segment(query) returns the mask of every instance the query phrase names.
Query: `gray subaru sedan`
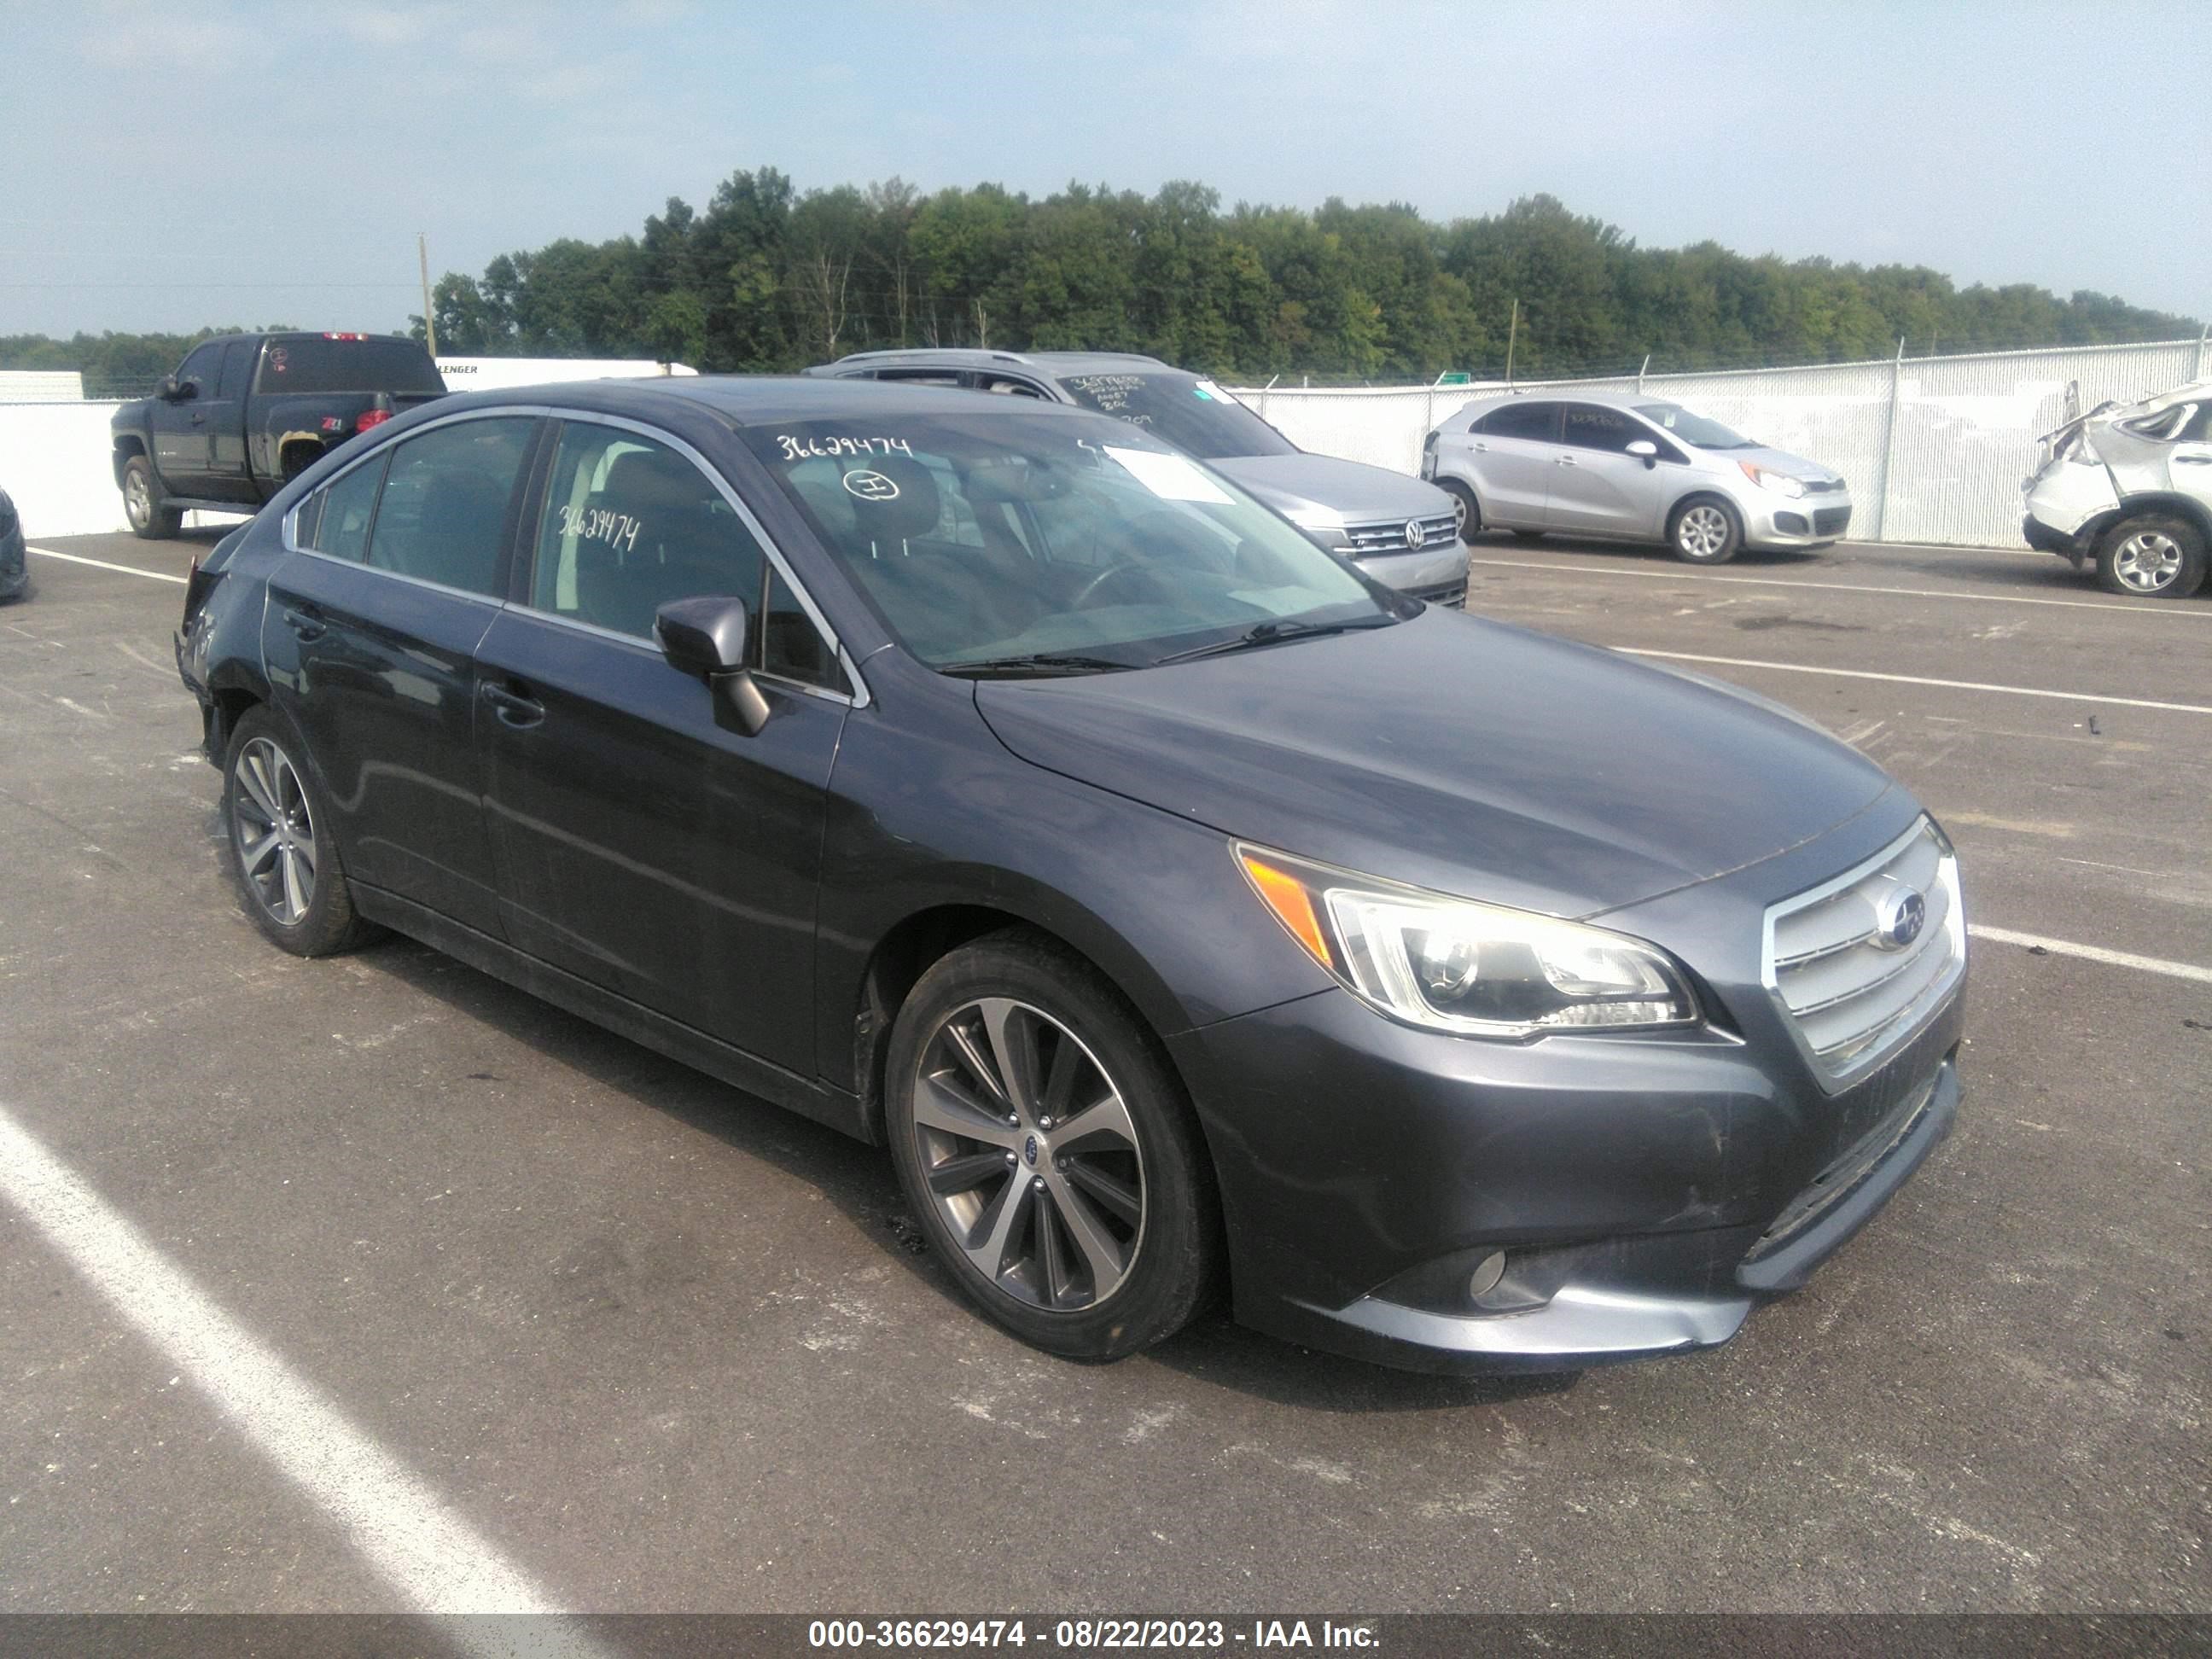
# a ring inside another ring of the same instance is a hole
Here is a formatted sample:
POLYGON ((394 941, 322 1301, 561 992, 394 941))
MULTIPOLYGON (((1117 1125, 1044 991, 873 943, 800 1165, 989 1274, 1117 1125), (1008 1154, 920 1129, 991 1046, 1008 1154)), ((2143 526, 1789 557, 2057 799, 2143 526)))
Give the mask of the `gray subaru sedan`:
POLYGON ((1315 545, 1236 481, 1125 421, 1049 402, 832 380, 701 379, 578 384, 453 397, 398 416, 315 464, 191 575, 176 653, 223 779, 228 872, 240 904, 274 948, 315 957, 397 930, 777 1104, 885 1149, 949 1289, 1022 1338, 1059 1355, 1114 1358, 1164 1339, 1223 1291, 1240 1320, 1297 1341, 1419 1369, 1573 1368, 1718 1344, 1869 1220, 1942 1138, 1956 1114, 1966 930, 1953 849, 1921 805, 1870 761, 1765 700, 1406 597, 1315 545))

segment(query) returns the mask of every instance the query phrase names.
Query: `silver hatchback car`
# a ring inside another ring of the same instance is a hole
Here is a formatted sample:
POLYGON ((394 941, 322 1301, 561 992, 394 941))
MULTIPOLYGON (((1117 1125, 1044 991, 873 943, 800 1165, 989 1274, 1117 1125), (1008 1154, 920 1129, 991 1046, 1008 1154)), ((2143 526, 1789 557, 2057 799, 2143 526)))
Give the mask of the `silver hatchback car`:
POLYGON ((1426 438, 1420 471, 1453 497, 1464 540, 1492 527, 1532 539, 1552 532, 1665 544, 1686 562, 1724 563, 1744 549, 1807 549, 1828 545, 1845 534, 1852 507, 1842 477, 1818 464, 1765 447, 1680 405, 1648 396, 1540 392, 1479 399, 1442 422, 1426 438))

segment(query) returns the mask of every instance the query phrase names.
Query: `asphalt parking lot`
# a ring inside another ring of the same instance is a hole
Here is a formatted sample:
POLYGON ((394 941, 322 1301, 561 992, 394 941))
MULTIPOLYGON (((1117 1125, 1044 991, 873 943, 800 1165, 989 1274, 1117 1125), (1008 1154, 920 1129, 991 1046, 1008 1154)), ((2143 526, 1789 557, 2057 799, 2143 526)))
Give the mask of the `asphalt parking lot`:
POLYGON ((1978 940, 1960 1127, 1915 1182, 1804 1291, 1712 1353, 1527 1384, 1412 1377, 1298 1352, 1212 1320, 1151 1354, 1105 1369, 1048 1360, 970 1316, 917 1254, 883 1155, 760 1104, 408 942, 312 963, 273 951, 236 909, 218 865, 215 774, 168 653, 185 566, 199 538, 35 541, 32 599, 0 613, 0 1122, 36 1142, 80 1227, 71 1250, 0 1199, 0 1611, 360 1610, 519 1604, 589 1610, 1212 1613, 1251 1610, 2212 1611, 2212 597, 2173 605, 2112 600, 2043 555, 1857 546, 1695 571, 1654 555, 1491 540, 1474 549, 1470 608, 1741 682, 1844 735, 1918 791, 1960 842, 1978 940), (117 1311, 117 1286, 226 1322, 167 1340, 117 1311))

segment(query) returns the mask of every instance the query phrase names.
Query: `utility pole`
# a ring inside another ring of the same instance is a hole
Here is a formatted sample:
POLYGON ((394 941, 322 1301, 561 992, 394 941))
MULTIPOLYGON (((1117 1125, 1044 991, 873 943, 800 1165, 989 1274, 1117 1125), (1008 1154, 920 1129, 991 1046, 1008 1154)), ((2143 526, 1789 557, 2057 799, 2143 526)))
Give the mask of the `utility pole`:
POLYGON ((1509 348, 1506 368, 1506 380, 1510 386, 1513 382, 1513 368, 1515 347, 1517 338, 1517 323, 1518 302, 1516 295, 1512 301, 1512 309, 1509 331, 1509 348))
POLYGON ((426 234, 418 231, 418 260, 420 271, 427 346, 429 355, 434 359, 438 354, 428 267, 426 234))

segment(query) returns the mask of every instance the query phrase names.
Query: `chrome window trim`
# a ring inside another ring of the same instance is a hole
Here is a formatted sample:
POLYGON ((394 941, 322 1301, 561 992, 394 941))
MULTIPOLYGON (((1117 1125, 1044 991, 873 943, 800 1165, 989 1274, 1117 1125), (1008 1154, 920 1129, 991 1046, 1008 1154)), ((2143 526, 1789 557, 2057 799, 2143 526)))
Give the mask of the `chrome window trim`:
MULTIPOLYGON (((306 503, 358 468, 386 459, 389 450, 420 434, 469 420, 521 417, 596 423, 629 430, 677 451, 703 474, 738 514, 827 644, 854 692, 848 694, 763 670, 755 671, 776 684, 861 709, 872 701, 855 661, 761 522, 714 467, 691 445, 672 434, 628 417, 539 403, 467 410, 428 420, 353 459, 295 503, 281 521, 281 540, 286 551, 506 609, 512 609, 630 644, 658 656, 659 651, 651 641, 505 599, 330 554, 299 544, 296 533, 299 512, 306 503)), ((535 547, 526 550, 534 571, 535 547)))
POLYGON ((1835 877, 1767 906, 1762 915, 1761 981, 1774 1010, 1810 1073, 1826 1094, 1834 1095, 1852 1087, 1917 1037, 1948 1003, 1964 977, 1967 958, 1967 931, 1955 848, 1934 819, 1923 811, 1905 831, 1869 857, 1835 877), (1780 989, 1776 948, 1777 921, 1833 896, 1891 863, 1923 833, 1932 835, 1939 852, 1938 878, 1946 886, 1950 903, 1945 927, 1952 933, 1952 960, 1947 970, 1923 993, 1909 1022, 1899 1024, 1896 1033, 1835 1073, 1816 1054, 1780 989))

